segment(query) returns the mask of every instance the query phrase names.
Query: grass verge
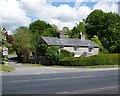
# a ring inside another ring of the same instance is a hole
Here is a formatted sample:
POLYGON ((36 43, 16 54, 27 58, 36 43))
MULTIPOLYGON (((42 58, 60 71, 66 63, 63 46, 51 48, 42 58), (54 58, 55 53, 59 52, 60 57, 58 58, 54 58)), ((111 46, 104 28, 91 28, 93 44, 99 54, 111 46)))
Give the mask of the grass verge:
POLYGON ((39 66, 43 66, 45 65, 37 64, 25 64, 23 65, 32 66, 36 66, 41 67, 39 66))
POLYGON ((14 68, 12 67, 0 64, 0 71, 10 72, 14 70, 14 68))
POLYGON ((104 65, 90 66, 61 66, 59 65, 47 66, 40 64, 24 64, 28 66, 32 66, 45 67, 49 67, 62 68, 118 68, 118 65, 104 65))
POLYGON ((118 65, 103 65, 91 66, 55 66, 57 65, 53 66, 54 67, 61 67, 64 68, 62 67, 67 68, 118 68, 118 65))

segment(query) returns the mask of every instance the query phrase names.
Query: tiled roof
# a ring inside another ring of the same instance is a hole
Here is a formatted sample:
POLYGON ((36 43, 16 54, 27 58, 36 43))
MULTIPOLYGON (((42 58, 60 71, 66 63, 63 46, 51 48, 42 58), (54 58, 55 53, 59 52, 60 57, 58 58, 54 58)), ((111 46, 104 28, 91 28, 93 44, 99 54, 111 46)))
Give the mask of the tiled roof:
POLYGON ((42 39, 49 45, 57 45, 62 46, 60 45, 67 46, 75 46, 88 47, 99 47, 98 44, 97 44, 94 42, 90 40, 83 40, 75 38, 68 38, 60 39, 57 37, 49 37, 41 36, 42 39))

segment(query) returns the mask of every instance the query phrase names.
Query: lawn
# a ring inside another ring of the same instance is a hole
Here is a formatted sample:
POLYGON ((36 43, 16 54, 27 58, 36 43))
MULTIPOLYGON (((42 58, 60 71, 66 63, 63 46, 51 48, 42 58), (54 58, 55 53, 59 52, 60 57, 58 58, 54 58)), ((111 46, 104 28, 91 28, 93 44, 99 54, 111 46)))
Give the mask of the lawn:
POLYGON ((14 68, 12 67, 0 64, 0 71, 10 72, 14 70, 14 68))
POLYGON ((62 68, 118 68, 118 65, 103 65, 89 66, 61 66, 59 65, 47 66, 40 64, 24 64, 28 66, 32 66, 45 67, 49 67, 62 68))

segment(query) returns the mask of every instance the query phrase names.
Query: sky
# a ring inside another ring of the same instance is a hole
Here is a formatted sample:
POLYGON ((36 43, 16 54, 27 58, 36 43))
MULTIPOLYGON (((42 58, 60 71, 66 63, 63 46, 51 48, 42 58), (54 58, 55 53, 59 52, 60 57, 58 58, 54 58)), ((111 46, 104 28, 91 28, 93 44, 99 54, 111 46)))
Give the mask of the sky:
POLYGON ((87 17, 92 11, 96 9, 100 9, 105 12, 111 12, 118 13, 118 1, 120 0, 0 0, 0 15, 1 13, 0 19, 0 23, 2 27, 6 27, 6 28, 9 32, 10 35, 13 31, 21 26, 24 26, 29 27, 29 24, 39 19, 45 21, 46 23, 53 24, 57 25, 59 29, 62 29, 64 27, 68 27, 71 29, 78 23, 87 17))

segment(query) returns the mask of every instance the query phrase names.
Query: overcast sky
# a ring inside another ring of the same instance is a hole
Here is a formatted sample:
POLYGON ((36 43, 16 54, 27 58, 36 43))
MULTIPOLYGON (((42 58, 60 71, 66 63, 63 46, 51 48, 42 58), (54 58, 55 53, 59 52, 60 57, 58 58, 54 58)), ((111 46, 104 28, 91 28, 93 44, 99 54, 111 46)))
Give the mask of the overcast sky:
POLYGON ((105 12, 113 12, 118 13, 118 6, 117 2, 120 0, 0 0, 0 13, 2 18, 0 19, 0 23, 2 23, 2 26, 7 28, 5 29, 12 31, 21 26, 27 26, 32 22, 39 19, 44 21, 48 23, 57 25, 59 28, 60 29, 64 27, 65 26, 69 27, 70 29, 74 27, 76 24, 77 23, 83 19, 85 19, 90 13, 91 12, 96 9, 100 9, 104 11, 105 12))

